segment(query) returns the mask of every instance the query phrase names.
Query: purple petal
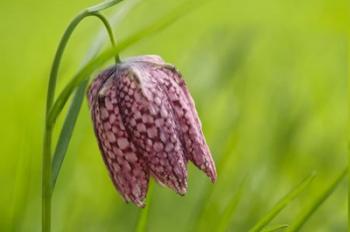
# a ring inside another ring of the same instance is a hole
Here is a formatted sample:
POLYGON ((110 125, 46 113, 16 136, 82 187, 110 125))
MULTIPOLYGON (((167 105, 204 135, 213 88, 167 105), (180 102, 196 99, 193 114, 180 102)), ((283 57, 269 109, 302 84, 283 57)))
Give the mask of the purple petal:
MULTIPOLYGON (((144 207, 144 200, 147 193, 149 177, 145 164, 134 145, 131 143, 129 137, 121 120, 116 94, 116 87, 114 84, 114 78, 108 78, 100 87, 96 93, 95 98, 90 94, 89 99, 96 99, 91 103, 92 114, 95 128, 95 132, 99 142, 99 146, 113 182, 118 190, 127 202, 131 201, 140 207, 144 207)), ((91 86, 96 87, 96 82, 91 86)), ((90 91, 91 94, 96 92, 90 91)))
POLYGON ((194 104, 194 102, 180 74, 172 66, 166 65, 162 66, 156 67, 155 71, 152 76, 162 85, 172 106, 174 113, 179 124, 179 126, 183 139, 183 145, 185 148, 187 158, 193 162, 196 166, 202 170, 211 178, 212 182, 215 182, 217 176, 214 162, 202 131, 200 120, 194 104))
POLYGON ((117 189, 123 196, 126 201, 131 201, 140 207, 144 207, 144 200, 146 196, 150 174, 152 174, 158 182, 171 188, 181 195, 185 194, 187 189, 187 173, 186 164, 189 159, 210 177, 214 183, 216 176, 215 165, 203 134, 201 124, 192 98, 179 72, 171 65, 165 63, 160 56, 148 55, 130 58, 103 72, 93 82, 89 87, 88 96, 95 132, 103 158, 113 181, 117 189))
POLYGON ((186 194, 187 184, 187 172, 183 152, 176 128, 176 122, 172 114, 171 106, 161 88, 147 76, 147 70, 133 62, 132 67, 126 67, 130 75, 118 77, 118 100, 120 109, 122 109, 121 114, 126 127, 131 135, 132 140, 144 158, 152 174, 157 181, 171 188, 181 195, 186 194))

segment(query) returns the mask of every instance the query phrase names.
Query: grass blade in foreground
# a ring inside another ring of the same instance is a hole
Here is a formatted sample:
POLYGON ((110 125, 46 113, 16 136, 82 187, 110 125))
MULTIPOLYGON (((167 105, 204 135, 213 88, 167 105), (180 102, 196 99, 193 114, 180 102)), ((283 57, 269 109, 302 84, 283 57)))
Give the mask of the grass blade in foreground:
POLYGON ((312 215, 323 203, 334 191, 338 185, 346 175, 348 170, 347 166, 337 177, 324 191, 320 193, 308 207, 304 209, 300 216, 297 218, 296 222, 292 224, 288 231, 298 231, 312 215))
POLYGON ((258 221, 256 225, 251 229, 250 228, 249 232, 255 232, 260 231, 272 220, 277 216, 279 212, 283 209, 293 200, 309 185, 314 178, 316 173, 312 173, 309 177, 305 178, 300 184, 293 189, 274 206, 262 219, 258 221))
POLYGON ((52 165, 52 181, 51 188, 54 189, 58 175, 70 142, 72 135, 81 107, 85 94, 85 90, 88 84, 88 81, 84 81, 77 89, 73 99, 66 117, 61 131, 59 137, 54 154, 52 165))
POLYGON ((154 189, 154 181, 151 179, 149 187, 148 194, 146 202, 146 206, 145 209, 141 209, 137 224, 137 226, 135 230, 137 232, 142 232, 146 231, 147 222, 149 211, 149 209, 151 205, 152 197, 154 189))

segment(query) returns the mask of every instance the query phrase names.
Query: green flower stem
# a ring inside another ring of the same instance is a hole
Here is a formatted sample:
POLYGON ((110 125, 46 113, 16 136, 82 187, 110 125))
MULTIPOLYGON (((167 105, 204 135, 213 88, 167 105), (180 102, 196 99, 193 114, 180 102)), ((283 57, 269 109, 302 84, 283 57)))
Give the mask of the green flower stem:
MULTIPOLYGON (((78 114, 80 110, 80 108, 82 101, 80 98, 81 95, 84 95, 84 93, 88 84, 88 80, 85 80, 77 89, 76 94, 68 111, 66 120, 62 128, 62 130, 57 143, 53 158, 52 167, 52 182, 51 187, 53 191, 64 157, 67 147, 67 145, 72 137, 67 135, 68 131, 72 131, 78 114), (68 118, 70 119, 74 117, 76 119, 69 123, 67 122, 68 118)), ((108 21, 104 16, 99 13, 93 13, 93 15, 99 18, 103 23, 109 36, 112 47, 115 47, 116 45, 112 29, 108 21)), ((118 53, 115 57, 115 62, 119 64, 120 60, 118 53)))
POLYGON ((42 231, 47 232, 51 231, 50 230, 51 216, 51 185, 50 187, 51 181, 51 145, 52 133, 52 129, 48 127, 45 128, 44 139, 43 155, 42 170, 43 168, 42 175, 42 231))
MULTIPOLYGON (((123 0, 113 0, 111 1, 105 2, 87 9, 78 14, 71 22, 64 33, 58 47, 52 66, 47 96, 47 104, 46 109, 48 113, 52 105, 54 99, 56 83, 57 81, 58 71, 61 60, 63 54, 69 39, 77 26, 84 18, 91 16, 96 16, 103 22, 106 27, 108 31, 109 36, 112 36, 112 31, 107 20, 98 13, 101 10, 105 9, 114 5, 122 1, 123 0)), ((114 44, 114 39, 113 42, 114 44)))
MULTIPOLYGON (((101 14, 97 12, 93 13, 91 13, 91 16, 95 16, 99 18, 104 25, 105 27, 111 42, 113 48, 116 47, 116 44, 113 32, 111 27, 107 19, 101 14)), ((119 54, 115 54, 115 63, 119 63, 120 61, 120 59, 119 54)))
MULTIPOLYGON (((111 39, 113 46, 115 46, 115 42, 112 30, 108 22, 98 11, 105 9, 114 5, 122 0, 112 0, 89 8, 77 15, 71 22, 64 33, 57 50, 55 55, 50 74, 48 87, 46 109, 45 132, 44 131, 43 150, 42 175, 42 231, 49 232, 51 228, 51 198, 53 189, 51 189, 51 177, 52 173, 51 166, 51 152, 52 136, 52 132, 54 125, 53 123, 49 123, 49 113, 51 109, 55 95, 55 91, 58 73, 59 68, 63 54, 70 37, 75 29, 81 21, 85 18, 90 16, 94 16, 101 20, 107 30, 108 34, 111 39)), ((116 62, 119 62, 119 57, 116 53, 116 62)))
POLYGON ((95 70, 121 51, 139 41, 145 37, 150 35, 168 26, 173 23, 183 15, 187 14, 197 6, 188 3, 184 3, 171 12, 147 27, 137 32, 122 42, 119 42, 116 46, 105 51, 95 58, 82 68, 70 82, 66 86, 58 97, 49 113, 48 122, 49 125, 53 125, 73 91, 82 81, 88 79, 90 74, 95 70))

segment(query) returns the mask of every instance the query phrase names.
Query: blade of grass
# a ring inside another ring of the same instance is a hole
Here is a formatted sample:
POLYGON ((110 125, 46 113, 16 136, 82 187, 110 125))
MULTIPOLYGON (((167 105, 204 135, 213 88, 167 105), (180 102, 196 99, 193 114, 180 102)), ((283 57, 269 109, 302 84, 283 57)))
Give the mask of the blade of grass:
POLYGON ((145 209, 141 210, 140 213, 135 231, 138 232, 142 232, 147 231, 147 222, 148 218, 149 210, 151 206, 152 197, 154 189, 154 181, 151 179, 150 181, 148 193, 145 209))
POLYGON ((268 228, 262 230, 262 232, 271 232, 280 231, 288 228, 289 225, 285 224, 281 224, 283 225, 278 225, 272 226, 268 228))
POLYGON ((219 221, 217 230, 218 232, 222 232, 227 231, 232 221, 233 217, 233 216, 236 211, 237 206, 241 198, 244 188, 246 180, 246 178, 244 178, 239 185, 237 190, 228 203, 227 207, 225 209, 220 221, 219 221))
POLYGON ((88 84, 88 81, 84 81, 77 89, 73 99, 66 117, 61 131, 59 137, 54 154, 52 165, 52 183, 51 187, 53 191, 66 153, 69 145, 78 116, 80 111, 81 107, 85 94, 85 90, 88 84))
POLYGON ((288 231, 299 231, 301 228, 313 214, 325 201, 334 191, 336 188, 346 175, 348 171, 348 167, 346 167, 343 171, 339 173, 339 174, 334 181, 311 202, 301 213, 299 217, 297 217, 296 221, 290 226, 288 231))
POLYGON ((272 220, 278 215, 281 210, 282 210, 293 200, 309 185, 314 178, 316 173, 312 173, 311 175, 306 178, 298 185, 294 188, 286 195, 279 201, 277 203, 264 217, 257 222, 253 228, 248 231, 250 232, 255 232, 260 231, 272 220))
MULTIPOLYGON (((71 139, 76 122, 85 94, 85 90, 88 84, 87 80, 81 83, 78 87, 73 98, 66 117, 61 131, 59 137, 54 153, 52 164, 52 184, 51 188, 54 189, 61 167, 71 139)), ((101 49, 103 44, 107 38, 104 30, 101 30, 100 34, 98 35, 87 54, 86 57, 82 63, 81 68, 85 65, 95 57, 101 49)), ((123 6, 125 8, 122 10, 118 9, 118 10, 114 17, 112 17, 111 24, 113 26, 120 22, 127 12, 131 10, 136 4, 140 0, 135 0, 133 1, 129 1, 128 4, 123 6)), ((114 43, 114 41, 111 42, 114 43)))

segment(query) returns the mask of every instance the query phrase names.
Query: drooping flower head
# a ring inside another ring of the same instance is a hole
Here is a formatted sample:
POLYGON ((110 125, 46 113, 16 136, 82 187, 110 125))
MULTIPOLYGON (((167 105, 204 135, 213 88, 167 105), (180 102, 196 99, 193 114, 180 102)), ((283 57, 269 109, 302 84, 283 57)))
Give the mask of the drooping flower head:
POLYGON ((96 136, 106 165, 109 171, 112 180, 118 190, 126 201, 135 203, 138 207, 144 207, 144 202, 147 192, 149 179, 151 175, 161 184, 169 187, 182 196, 187 192, 187 162, 191 161, 200 169, 206 173, 213 183, 216 179, 216 172, 215 165, 201 128, 201 124, 192 98, 179 72, 172 65, 166 64, 159 56, 141 56, 131 58, 116 65, 104 71, 93 80, 88 92, 88 99, 96 136))

